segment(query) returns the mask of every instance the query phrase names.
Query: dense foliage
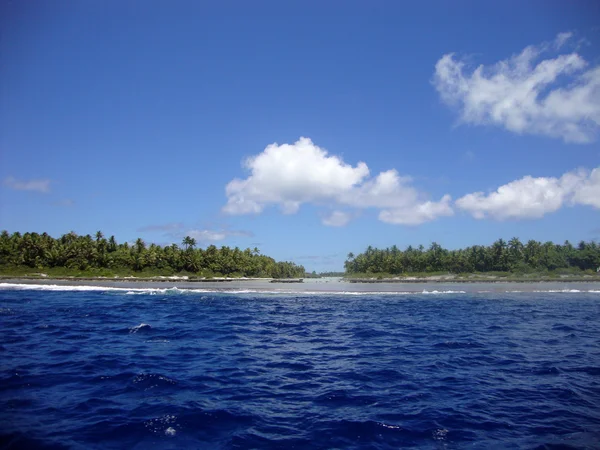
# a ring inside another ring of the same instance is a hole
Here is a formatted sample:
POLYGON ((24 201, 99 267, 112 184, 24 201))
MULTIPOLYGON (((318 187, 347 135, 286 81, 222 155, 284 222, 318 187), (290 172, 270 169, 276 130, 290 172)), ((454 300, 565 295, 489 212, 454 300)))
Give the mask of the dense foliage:
POLYGON ((523 245, 517 237, 507 242, 501 238, 489 246, 474 246, 456 250, 447 250, 434 242, 426 251, 422 245, 417 248, 409 247, 403 252, 395 246, 381 250, 370 247, 363 253, 356 255, 350 253, 345 264, 347 274, 360 273, 381 273, 396 274, 420 272, 436 272, 465 273, 499 271, 504 272, 525 273, 537 271, 564 269, 596 271, 600 263, 600 245, 594 242, 580 242, 576 247, 567 241, 562 245, 557 245, 551 242, 542 243, 532 240, 523 245))
POLYGON ((209 246, 205 249, 196 248, 196 240, 188 236, 183 239, 183 250, 176 244, 162 247, 154 244, 146 245, 142 239, 137 239, 133 246, 126 243, 118 244, 113 235, 107 240, 99 230, 94 237, 90 235, 80 236, 72 232, 55 239, 45 233, 10 233, 3 231, 0 235, 0 271, 4 268, 26 267, 40 269, 59 267, 82 271, 97 269, 109 269, 120 272, 128 271, 170 274, 184 272, 206 276, 225 275, 284 278, 304 276, 304 267, 288 262, 277 262, 272 258, 261 254, 257 248, 241 250, 237 248, 209 246))

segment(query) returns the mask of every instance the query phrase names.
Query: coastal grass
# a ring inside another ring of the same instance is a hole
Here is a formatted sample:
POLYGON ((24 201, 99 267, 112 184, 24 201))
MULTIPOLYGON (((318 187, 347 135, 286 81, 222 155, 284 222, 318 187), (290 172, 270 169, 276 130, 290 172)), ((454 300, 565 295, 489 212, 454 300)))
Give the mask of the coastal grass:
POLYGON ((0 276, 6 277, 49 278, 74 277, 72 278, 122 278, 126 277, 149 278, 163 276, 185 276, 196 275, 185 272, 175 273, 171 270, 149 269, 145 269, 141 271, 133 271, 129 269, 121 268, 92 268, 82 269, 61 267, 43 268, 32 268, 24 266, 12 266, 4 265, 0 267, 0 276))
POLYGON ((594 271, 590 270, 583 270, 576 268, 562 268, 554 270, 538 270, 516 271, 512 272, 506 271, 472 272, 474 273, 450 273, 445 271, 429 272, 409 272, 398 274, 393 274, 381 272, 375 273, 356 273, 346 274, 344 278, 347 280, 410 281, 420 280, 429 282, 432 281, 507 281, 529 281, 533 282, 538 281, 600 281, 600 275, 594 271))

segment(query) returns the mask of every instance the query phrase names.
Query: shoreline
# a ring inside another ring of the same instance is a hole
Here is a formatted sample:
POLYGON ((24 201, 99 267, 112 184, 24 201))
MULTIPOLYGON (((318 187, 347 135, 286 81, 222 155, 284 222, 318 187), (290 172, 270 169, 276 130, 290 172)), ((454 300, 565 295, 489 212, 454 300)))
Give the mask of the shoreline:
POLYGON ((358 283, 375 284, 384 283, 411 284, 428 283, 426 284, 441 283, 468 284, 476 283, 481 284, 506 283, 596 283, 600 282, 600 278, 596 277, 584 278, 585 277, 559 278, 506 278, 498 277, 496 278, 443 278, 423 278, 399 279, 395 278, 373 279, 344 279, 349 283, 358 283))
POLYGON ((125 283, 133 282, 134 283, 141 283, 145 282, 160 283, 182 282, 191 283, 214 283, 233 282, 237 281, 244 282, 270 282, 278 279, 270 278, 251 278, 247 277, 233 278, 223 277, 190 279, 187 277, 172 276, 168 277, 164 276, 154 277, 86 277, 64 276, 52 277, 54 276, 20 276, 0 275, 0 282, 5 282, 6 280, 39 281, 95 281, 125 283))
POLYGON ((183 276, 133 277, 95 277, 51 276, 45 275, 14 276, 8 275, 0 275, 0 283, 9 281, 26 284, 36 281, 47 283, 53 281, 65 282, 66 281, 78 282, 143 283, 172 283, 201 284, 224 283, 254 283, 297 284, 334 283, 357 284, 466 284, 525 283, 600 283, 600 276, 566 276, 559 278, 532 277, 528 278, 522 277, 516 278, 492 276, 477 276, 466 278, 458 278, 454 276, 444 276, 434 275, 427 277, 362 278, 338 277, 306 278, 302 279, 296 278, 287 279, 248 277, 233 278, 227 277, 201 278, 190 278, 183 276))
POLYGON ((404 283, 400 280, 357 283, 351 283, 340 278, 318 279, 309 279, 302 283, 271 284, 267 279, 242 280, 234 279, 226 283, 219 281, 198 283, 194 281, 178 280, 168 280, 150 281, 146 279, 117 279, 87 278, 83 279, 71 278, 29 278, 0 276, 0 289, 25 289, 58 290, 120 290, 145 292, 158 291, 179 291, 242 294, 320 295, 325 294, 341 295, 432 294, 467 294, 484 293, 488 294, 554 292, 579 292, 600 293, 600 287, 597 281, 567 282, 546 280, 540 281, 522 281, 492 280, 480 281, 416 280, 404 283))

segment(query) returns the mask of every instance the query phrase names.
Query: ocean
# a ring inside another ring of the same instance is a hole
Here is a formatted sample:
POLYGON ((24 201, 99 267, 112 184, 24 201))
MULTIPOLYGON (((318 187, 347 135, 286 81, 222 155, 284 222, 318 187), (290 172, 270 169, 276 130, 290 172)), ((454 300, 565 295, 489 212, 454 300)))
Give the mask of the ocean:
POLYGON ((134 283, 127 287, 103 286, 20 285, 0 283, 0 447, 12 449, 139 449, 156 448, 179 449, 384 449, 407 448, 442 449, 551 449, 600 448, 600 286, 509 285, 393 286, 335 284, 279 287, 217 288, 194 289, 147 287, 134 283))

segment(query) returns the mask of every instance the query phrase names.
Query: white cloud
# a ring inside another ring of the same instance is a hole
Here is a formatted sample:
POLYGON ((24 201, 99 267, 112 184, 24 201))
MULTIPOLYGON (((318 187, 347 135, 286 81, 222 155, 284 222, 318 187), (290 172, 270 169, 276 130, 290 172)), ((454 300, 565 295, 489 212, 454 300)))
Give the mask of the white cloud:
POLYGON ((31 191, 43 193, 47 193, 50 192, 50 188, 51 180, 47 179, 20 180, 19 180, 11 176, 4 179, 3 184, 7 187, 13 190, 31 191))
POLYGON ((344 226, 352 219, 352 215, 346 212, 337 210, 332 212, 327 216, 322 218, 322 223, 325 225, 335 227, 340 227, 344 226))
POLYGON ((575 203, 592 206, 596 208, 600 209, 600 168, 595 168, 583 182, 573 197, 573 202, 575 203))
POLYGON ((211 241, 218 241, 223 240, 227 237, 226 233, 222 232, 207 230, 189 230, 185 235, 193 238, 197 240, 202 242, 211 241))
POLYGON ((568 204, 577 204, 590 205, 600 209, 600 171, 597 167, 590 173, 584 170, 575 171, 566 173, 559 178, 551 177, 535 177, 528 176, 501 186, 496 191, 486 195, 482 192, 477 192, 463 196, 456 201, 456 206, 468 212, 477 219, 490 218, 498 220, 517 219, 536 219, 553 212, 568 204))
POLYGON ((527 47, 520 53, 489 66, 481 65, 470 71, 464 63, 452 53, 444 55, 436 64, 433 83, 444 101, 449 105, 458 108, 461 122, 479 125, 497 125, 519 134, 533 134, 561 138, 566 142, 584 143, 594 141, 600 126, 600 66, 591 67, 585 59, 575 52, 541 60, 542 54, 562 49, 573 35, 569 33, 560 33, 553 43, 527 47))
POLYGON ((450 203, 452 198, 446 194, 439 202, 433 202, 429 201, 419 204, 414 205, 410 208, 406 209, 384 210, 380 212, 379 217, 383 222, 406 225, 417 225, 434 220, 439 217, 444 216, 452 216, 454 213, 450 203))
POLYGON ((199 229, 189 228, 180 222, 174 222, 172 223, 148 225, 143 227, 138 228, 138 232, 163 232, 164 236, 178 241, 187 236, 194 238, 199 242, 212 242, 221 241, 231 237, 239 236, 248 237, 254 236, 251 232, 242 230, 233 230, 222 227, 217 227, 217 229, 199 229))
POLYGON ((563 205, 566 193, 561 184, 559 179, 542 177, 536 178, 528 176, 499 187, 495 192, 486 195, 482 192, 469 194, 457 200, 456 205, 460 208, 469 212, 477 219, 482 219, 489 216, 495 219, 501 220, 515 218, 540 218, 547 213, 556 211, 563 205))
POLYGON ((564 46, 567 41, 573 37, 573 33, 569 32, 561 32, 563 33, 559 33, 555 39, 554 43, 556 49, 559 49, 564 46))
POLYGON ((249 237, 253 236, 253 234, 247 231, 235 230, 220 230, 198 229, 191 229, 184 233, 179 233, 179 237, 189 236, 195 239, 199 242, 212 242, 221 241, 226 239, 230 237, 234 237, 238 236, 249 237))
POLYGON ((335 196, 340 192, 347 191, 362 181, 369 173, 368 167, 361 161, 355 168, 343 163, 337 156, 328 156, 326 151, 316 146, 307 138, 301 138, 294 144, 268 145, 263 152, 247 160, 243 165, 251 171, 251 176, 245 180, 233 179, 226 187, 228 202, 224 209, 226 213, 235 214, 260 213, 267 204, 278 204, 284 213, 289 214, 297 212, 300 204, 311 201, 316 198, 326 198, 335 196))
MULTIPOLYGON (((380 219, 388 222, 415 225, 452 213, 448 197, 444 197, 440 202, 431 202, 410 185, 410 178, 400 176, 395 169, 379 173, 376 177, 371 179, 368 167, 364 162, 360 162, 354 167, 343 162, 341 158, 331 155, 307 138, 300 138, 295 144, 268 145, 263 152, 245 161, 244 166, 251 172, 247 179, 235 179, 226 185, 227 203, 223 209, 227 214, 259 214, 268 206, 277 205, 284 214, 295 214, 303 203, 351 207, 358 209, 373 208, 383 210, 380 219), (416 214, 414 218, 404 217, 412 212, 416 214)), ((338 210, 334 217, 330 216, 323 222, 329 225, 350 220, 338 210)))

